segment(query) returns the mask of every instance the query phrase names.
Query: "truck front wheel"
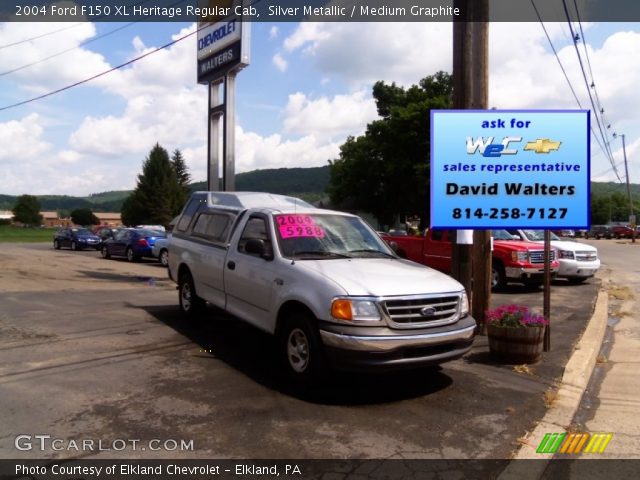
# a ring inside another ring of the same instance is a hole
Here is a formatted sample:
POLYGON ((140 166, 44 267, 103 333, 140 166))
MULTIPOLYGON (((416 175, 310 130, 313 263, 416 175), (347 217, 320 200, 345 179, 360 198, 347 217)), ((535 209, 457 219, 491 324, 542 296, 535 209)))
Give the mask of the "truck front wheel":
POLYGON ((504 267, 500 262, 495 262, 492 264, 491 281, 491 289, 494 291, 498 291, 502 289, 506 286, 506 276, 504 267))
POLYGON ((312 315, 303 311, 293 311, 285 317, 280 333, 281 351, 285 361, 285 367, 290 377, 297 381, 306 382, 322 376, 326 369, 324 355, 312 315))
POLYGON ((197 296, 192 275, 188 272, 181 274, 179 281, 179 302, 181 311, 187 318, 192 319, 196 318, 204 309, 206 304, 204 300, 197 296))

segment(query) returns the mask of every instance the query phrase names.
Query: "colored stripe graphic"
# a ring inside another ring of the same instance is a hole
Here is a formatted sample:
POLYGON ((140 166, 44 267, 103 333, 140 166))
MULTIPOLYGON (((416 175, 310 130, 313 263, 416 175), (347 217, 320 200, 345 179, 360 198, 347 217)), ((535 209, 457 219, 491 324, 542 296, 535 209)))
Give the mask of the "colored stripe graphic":
POLYGON ((566 436, 566 433, 560 433, 562 434, 554 433, 547 433, 544 437, 537 450, 536 449, 537 453, 555 453, 558 448, 566 436))
POLYGON ((604 453, 605 449, 613 437, 613 433, 549 433, 545 434, 536 451, 537 453, 548 454, 562 453, 563 454, 578 454, 582 452, 584 447, 584 453, 604 453))
POLYGON ((595 433, 591 435, 591 438, 585 449, 585 453, 603 453, 605 450, 613 435, 612 433, 595 433))

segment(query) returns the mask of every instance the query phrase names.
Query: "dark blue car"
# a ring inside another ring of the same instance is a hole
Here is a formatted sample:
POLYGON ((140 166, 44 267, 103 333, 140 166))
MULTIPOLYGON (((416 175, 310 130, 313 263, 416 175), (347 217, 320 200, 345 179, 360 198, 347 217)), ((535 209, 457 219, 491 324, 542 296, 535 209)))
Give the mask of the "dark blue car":
POLYGON ((86 228, 72 227, 70 228, 64 228, 59 230, 54 234, 53 245, 55 249, 59 249, 63 247, 69 248, 73 250, 78 250, 88 248, 99 249, 101 241, 99 237, 95 235, 86 228))
POLYGON ((152 249, 156 239, 166 237, 165 232, 143 229, 122 229, 117 232, 114 237, 103 242, 101 249, 101 253, 102 257, 107 259, 113 256, 119 256, 126 257, 128 261, 132 262, 140 260, 143 256, 153 258, 152 249))

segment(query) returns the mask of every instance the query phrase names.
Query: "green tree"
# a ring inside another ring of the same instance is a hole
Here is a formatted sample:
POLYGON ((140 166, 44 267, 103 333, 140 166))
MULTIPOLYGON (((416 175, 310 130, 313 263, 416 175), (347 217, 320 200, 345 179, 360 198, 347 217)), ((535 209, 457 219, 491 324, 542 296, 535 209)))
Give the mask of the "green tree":
POLYGON ((373 96, 376 102, 378 114, 381 118, 369 124, 364 135, 356 138, 349 137, 340 149, 340 157, 329 162, 331 170, 329 194, 333 203, 343 207, 371 211, 382 224, 391 224, 395 215, 419 215, 424 222, 429 221, 430 110, 451 108, 452 76, 445 72, 439 72, 421 80, 418 85, 405 88, 378 81, 373 88, 373 96))
POLYGON ((122 202, 121 213, 121 218, 124 225, 133 226, 147 223, 147 215, 144 209, 139 193, 135 190, 122 202))
POLYGON ((175 202, 178 214, 179 213, 188 200, 190 193, 190 187, 191 177, 189 173, 188 168, 179 149, 175 149, 171 158, 171 163, 173 167, 179 187, 176 196, 175 202))
POLYGON ((121 211, 123 222, 128 225, 145 224, 157 224, 167 226, 179 211, 176 200, 180 190, 175 171, 170 161, 168 152, 157 143, 151 150, 144 162, 142 168, 142 173, 138 175, 137 185, 129 197, 124 201, 121 211))
POLYGON ((88 225, 97 225, 101 222, 99 220, 93 213, 90 208, 79 208, 74 210, 70 213, 70 217, 74 224, 79 225, 87 226, 88 225))
POLYGON ((595 225, 607 224, 610 220, 610 199, 608 196, 596 195, 591 195, 591 223, 595 225))
POLYGON ((40 213, 41 206, 39 200, 34 196, 25 194, 18 197, 12 211, 15 221, 28 225, 40 225, 42 221, 42 216, 40 213))

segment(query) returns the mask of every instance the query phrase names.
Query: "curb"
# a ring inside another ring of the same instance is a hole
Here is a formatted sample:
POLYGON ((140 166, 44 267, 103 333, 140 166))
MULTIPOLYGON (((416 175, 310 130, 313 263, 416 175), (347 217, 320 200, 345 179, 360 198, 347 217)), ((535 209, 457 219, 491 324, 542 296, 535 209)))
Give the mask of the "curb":
POLYGON ((581 338, 575 347, 574 351, 566 365, 564 373, 560 382, 555 402, 531 433, 526 436, 523 444, 514 456, 514 460, 530 459, 545 460, 536 462, 511 462, 498 478, 502 480, 520 479, 525 472, 528 479, 535 472, 535 478, 539 478, 546 468, 553 455, 536 453, 536 449, 546 433, 563 432, 571 422, 579 406, 583 394, 587 386, 596 363, 606 329, 608 316, 608 293, 601 287, 596 300, 594 312, 581 338))

